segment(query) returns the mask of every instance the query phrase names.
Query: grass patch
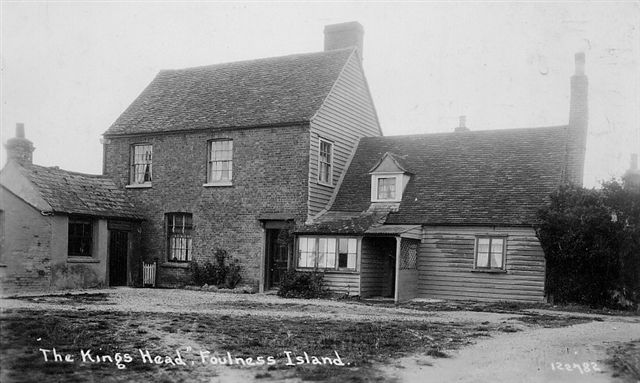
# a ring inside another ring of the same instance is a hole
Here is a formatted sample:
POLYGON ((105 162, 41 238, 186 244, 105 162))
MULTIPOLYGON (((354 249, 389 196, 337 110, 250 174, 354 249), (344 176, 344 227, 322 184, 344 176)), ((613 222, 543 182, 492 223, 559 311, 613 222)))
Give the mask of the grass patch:
POLYGON ((529 314, 516 317, 508 318, 508 320, 516 320, 528 324, 528 325, 541 326, 545 328, 555 328, 571 326, 573 325, 592 322, 593 320, 602 321, 602 318, 582 317, 578 316, 558 315, 541 314, 527 313, 529 314))
POLYGON ((609 357, 606 361, 613 369, 614 373, 613 376, 618 377, 629 383, 640 381, 640 339, 638 339, 611 347, 607 351, 609 357))
POLYGON ((250 316, 223 316, 189 313, 162 313, 83 311, 68 311, 6 310, 0 318, 0 330, 4 338, 0 350, 0 367, 3 381, 66 381, 73 382, 115 380, 125 382, 159 381, 160 377, 168 377, 169 381, 209 381, 224 369, 251 369, 255 379, 276 380, 294 378, 313 381, 343 382, 380 381, 375 365, 415 352, 430 352, 433 357, 448 357, 446 352, 472 343, 475 338, 498 329, 495 325, 482 327, 488 331, 478 332, 477 325, 456 323, 429 323, 417 321, 398 321, 378 322, 314 319, 297 319, 250 316), (276 365, 253 367, 203 364, 196 349, 183 353, 184 361, 196 363, 186 366, 143 363, 138 349, 146 349, 153 355, 175 355, 175 349, 190 344, 216 355, 231 355, 236 358, 274 357, 276 365), (80 363, 80 350, 91 349, 96 354, 113 356, 117 353, 130 353, 134 359, 120 371, 113 362, 80 363), (304 355, 335 358, 337 352, 345 366, 303 364, 287 367, 287 351, 296 357, 304 355), (40 349, 54 349, 59 353, 75 355, 75 363, 45 362, 40 349))
POLYGON ((7 298, 9 299, 15 299, 38 303, 48 303, 68 305, 97 304, 116 304, 108 301, 108 293, 85 293, 75 294, 67 293, 65 294, 54 294, 38 296, 17 296, 7 298))
MULTIPOLYGON (((562 305, 553 305, 542 302, 535 303, 502 301, 490 302, 483 302, 463 300, 453 300, 449 301, 440 301, 428 302, 418 301, 402 303, 396 307, 407 308, 422 311, 463 311, 486 312, 513 314, 523 314, 525 310, 540 309, 555 311, 571 312, 604 315, 621 316, 636 316, 640 315, 640 311, 631 311, 615 310, 604 308, 595 308, 587 306, 574 304, 562 305)), ((394 307, 395 305, 387 303, 381 303, 373 301, 363 301, 366 305, 385 305, 389 307, 394 307)))

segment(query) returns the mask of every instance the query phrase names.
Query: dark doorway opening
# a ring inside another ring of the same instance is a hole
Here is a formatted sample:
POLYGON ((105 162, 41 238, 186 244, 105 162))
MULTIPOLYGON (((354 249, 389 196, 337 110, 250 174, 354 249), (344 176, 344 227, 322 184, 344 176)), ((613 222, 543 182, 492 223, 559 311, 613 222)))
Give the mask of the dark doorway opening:
POLYGON ((109 286, 123 286, 127 285, 127 266, 128 244, 128 232, 119 230, 110 230, 109 247, 109 286))
POLYGON ((288 268, 289 260, 289 246, 285 237, 286 231, 279 228, 266 228, 266 263, 265 288, 268 289, 277 288, 280 284, 284 275, 288 268))

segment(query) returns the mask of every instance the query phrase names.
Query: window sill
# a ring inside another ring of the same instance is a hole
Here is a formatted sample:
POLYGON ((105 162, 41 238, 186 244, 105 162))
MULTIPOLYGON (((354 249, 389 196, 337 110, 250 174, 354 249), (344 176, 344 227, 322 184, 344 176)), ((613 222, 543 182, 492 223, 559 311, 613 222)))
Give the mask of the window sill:
POLYGON ((318 180, 317 183, 319 185, 320 185, 333 188, 334 186, 334 185, 329 183, 323 182, 318 180))
POLYGON ((148 183, 150 184, 135 184, 125 185, 125 188, 128 189, 136 189, 151 188, 152 186, 152 184, 148 183))
POLYGON ((353 270, 338 270, 332 269, 328 270, 324 269, 317 269, 301 268, 297 268, 296 271, 305 272, 314 272, 332 274, 359 274, 359 271, 353 270))
POLYGON ((67 259, 67 263, 100 263, 100 260, 90 257, 82 257, 68 256, 67 259))
POLYGON ((471 272, 482 273, 487 273, 502 274, 506 274, 507 272, 507 270, 501 269, 472 269, 471 272))
POLYGON ((165 262, 160 265, 160 266, 166 268, 178 268, 185 269, 189 268, 190 262, 165 262))
POLYGON ((226 187, 233 186, 233 183, 230 181, 225 181, 223 182, 217 182, 207 183, 203 184, 203 187, 226 187))
POLYGON ((374 203, 398 203, 402 201, 398 199, 390 199, 386 200, 376 199, 372 199, 371 202, 374 203))

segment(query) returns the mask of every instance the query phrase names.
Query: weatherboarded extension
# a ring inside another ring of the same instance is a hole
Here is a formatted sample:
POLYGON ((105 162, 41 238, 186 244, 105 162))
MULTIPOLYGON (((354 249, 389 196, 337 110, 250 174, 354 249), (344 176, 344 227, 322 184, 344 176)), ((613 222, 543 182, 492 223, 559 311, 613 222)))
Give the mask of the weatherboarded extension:
POLYGON ((421 244, 417 263, 419 272, 418 283, 418 293, 420 297, 448 299, 542 301, 544 297, 545 264, 543 251, 532 228, 452 227, 425 227, 423 239, 421 244), (474 269, 474 257, 475 239, 477 235, 506 235, 506 249, 505 262, 506 272, 484 272, 474 269))
POLYGON ((359 295, 360 287, 360 277, 358 273, 354 272, 343 272, 333 271, 331 272, 325 272, 324 277, 325 286, 329 288, 333 292, 351 295, 359 295))

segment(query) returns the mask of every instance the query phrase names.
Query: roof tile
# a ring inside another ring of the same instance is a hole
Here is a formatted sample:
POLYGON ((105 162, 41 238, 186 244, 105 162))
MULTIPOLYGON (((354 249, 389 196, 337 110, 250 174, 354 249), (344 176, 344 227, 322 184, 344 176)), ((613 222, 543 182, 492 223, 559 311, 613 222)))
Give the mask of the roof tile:
POLYGON ((354 51, 350 48, 339 50, 236 62, 176 70, 162 70, 156 77, 105 133, 105 135, 133 134, 195 129, 261 126, 309 121, 320 107, 354 51))

